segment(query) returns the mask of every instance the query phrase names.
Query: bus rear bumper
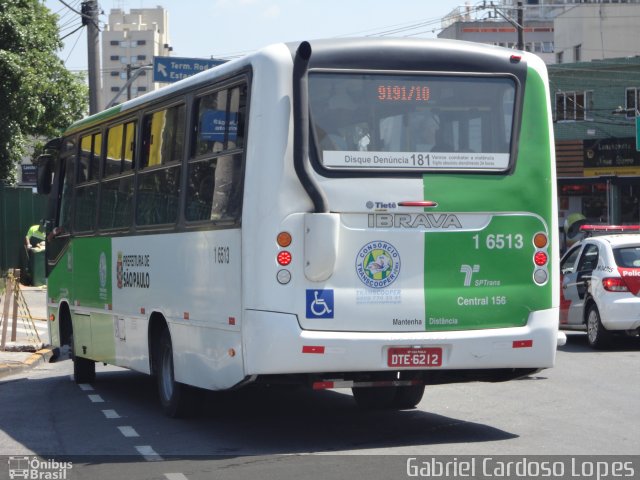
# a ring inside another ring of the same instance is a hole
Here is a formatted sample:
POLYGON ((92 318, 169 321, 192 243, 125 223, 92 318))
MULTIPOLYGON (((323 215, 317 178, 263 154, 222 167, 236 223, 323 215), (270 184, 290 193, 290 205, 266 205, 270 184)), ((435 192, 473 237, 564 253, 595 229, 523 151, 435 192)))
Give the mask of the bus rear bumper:
POLYGON ((543 311, 533 312, 525 326, 509 328, 442 332, 354 332, 301 330, 296 315, 253 310, 245 312, 244 327, 244 354, 246 375, 307 374, 330 372, 377 372, 407 370, 461 370, 528 369, 534 370, 553 367, 558 342, 558 313, 557 308, 543 311), (411 367, 401 368, 389 365, 389 349, 398 347, 427 348, 441 349, 441 360, 439 365, 430 367, 411 367))

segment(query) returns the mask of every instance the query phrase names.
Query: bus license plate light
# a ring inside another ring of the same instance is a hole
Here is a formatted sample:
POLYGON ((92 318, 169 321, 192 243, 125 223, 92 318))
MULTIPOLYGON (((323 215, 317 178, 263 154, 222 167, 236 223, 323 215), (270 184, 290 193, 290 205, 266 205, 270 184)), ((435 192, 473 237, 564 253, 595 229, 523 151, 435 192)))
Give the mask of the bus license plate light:
POLYGON ((388 349, 387 356, 387 363, 389 367, 438 367, 442 366, 442 348, 436 347, 426 347, 422 348, 408 347, 393 347, 388 349))

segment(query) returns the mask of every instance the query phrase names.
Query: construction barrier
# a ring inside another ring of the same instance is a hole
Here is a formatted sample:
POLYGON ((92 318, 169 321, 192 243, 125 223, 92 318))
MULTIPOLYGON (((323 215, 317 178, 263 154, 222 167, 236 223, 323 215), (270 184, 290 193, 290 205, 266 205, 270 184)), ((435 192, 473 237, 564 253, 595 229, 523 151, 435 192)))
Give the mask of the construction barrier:
POLYGON ((0 292, 0 351, 7 351, 7 336, 11 325, 11 330, 10 342, 15 343, 17 338, 18 328, 18 319, 22 322, 22 337, 26 337, 26 343, 32 345, 37 349, 41 348, 42 343, 29 308, 20 288, 20 270, 9 270, 3 280, 4 286, 0 292))

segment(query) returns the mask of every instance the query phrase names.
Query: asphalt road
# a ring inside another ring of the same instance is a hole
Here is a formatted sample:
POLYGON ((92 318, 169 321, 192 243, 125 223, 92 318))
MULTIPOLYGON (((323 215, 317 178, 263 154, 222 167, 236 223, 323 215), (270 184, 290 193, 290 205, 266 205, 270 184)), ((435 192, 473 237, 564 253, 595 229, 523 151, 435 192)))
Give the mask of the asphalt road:
MULTIPOLYGON (((144 375, 113 367, 98 365, 95 385, 76 385, 71 379, 72 366, 69 360, 48 364, 0 381, 0 455, 68 459, 73 463, 65 478, 158 478, 172 480, 194 479, 385 478, 407 478, 406 463, 410 456, 518 455, 638 455, 640 442, 638 407, 640 399, 640 340, 628 339, 609 351, 595 352, 588 347, 584 333, 569 333, 567 345, 559 349, 556 367, 527 379, 497 384, 472 383, 428 387, 418 409, 403 411, 358 411, 349 390, 315 392, 305 389, 255 387, 233 392, 208 394, 204 413, 196 418, 177 420, 164 417, 159 407, 153 381, 144 375)), ((8 477, 9 470, 0 460, 0 479, 8 477)))

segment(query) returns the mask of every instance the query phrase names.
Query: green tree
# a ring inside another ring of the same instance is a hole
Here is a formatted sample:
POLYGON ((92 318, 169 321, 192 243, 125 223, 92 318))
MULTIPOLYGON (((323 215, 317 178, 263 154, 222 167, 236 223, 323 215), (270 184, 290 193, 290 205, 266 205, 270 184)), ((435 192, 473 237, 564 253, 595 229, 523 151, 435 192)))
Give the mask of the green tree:
POLYGON ((86 86, 80 77, 68 71, 55 53, 62 47, 57 24, 57 16, 52 13, 38 0, 0 0, 0 180, 15 182, 16 165, 24 155, 28 154, 28 140, 37 137, 54 137, 59 135, 63 129, 82 116, 86 111, 88 95, 86 86))

